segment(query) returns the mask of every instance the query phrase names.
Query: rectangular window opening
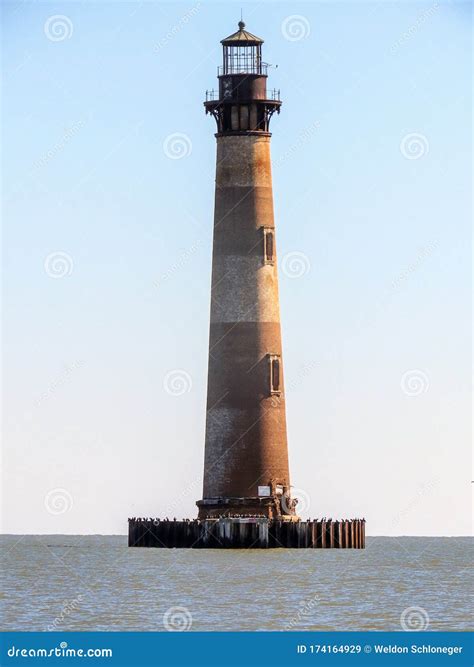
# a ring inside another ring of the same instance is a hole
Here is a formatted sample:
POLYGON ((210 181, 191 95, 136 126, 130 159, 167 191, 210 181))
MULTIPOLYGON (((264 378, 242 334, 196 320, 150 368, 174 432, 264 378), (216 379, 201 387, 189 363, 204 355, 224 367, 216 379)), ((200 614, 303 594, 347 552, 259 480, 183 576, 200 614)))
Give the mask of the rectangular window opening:
POLYGON ((270 355, 270 394, 281 394, 281 361, 279 355, 270 355))
POLYGON ((273 264, 275 259, 275 253, 274 232, 273 228, 263 227, 264 235, 264 264, 273 264))

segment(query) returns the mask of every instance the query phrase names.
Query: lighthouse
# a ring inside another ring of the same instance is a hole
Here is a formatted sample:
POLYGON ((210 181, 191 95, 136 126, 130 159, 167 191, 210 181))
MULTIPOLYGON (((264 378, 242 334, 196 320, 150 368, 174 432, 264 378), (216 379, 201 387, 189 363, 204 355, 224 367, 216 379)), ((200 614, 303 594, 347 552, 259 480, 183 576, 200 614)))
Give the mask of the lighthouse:
POLYGON ((270 519, 291 519, 295 514, 290 488, 278 282, 277 250, 273 200, 270 148, 270 121, 275 112, 280 113, 281 102, 279 91, 267 89, 267 66, 262 57, 263 40, 246 30, 241 20, 237 31, 221 41, 223 60, 218 69, 218 90, 206 93, 205 109, 216 121, 216 169, 209 349, 203 496, 197 503, 200 519, 222 516, 263 516, 270 519))
POLYGON ((329 519, 301 520, 297 513, 297 499, 292 497, 289 468, 278 283, 277 252, 270 151, 270 122, 273 115, 280 112, 281 103, 279 91, 267 89, 267 65, 262 58, 263 40, 246 30, 241 20, 236 32, 222 40, 223 61, 218 70, 218 89, 206 92, 205 112, 214 117, 216 124, 216 169, 207 398, 203 490, 202 498, 197 501, 198 518, 181 520, 156 517, 129 517, 128 522, 128 542, 130 547, 185 548, 357 548, 365 548, 365 519, 329 519))

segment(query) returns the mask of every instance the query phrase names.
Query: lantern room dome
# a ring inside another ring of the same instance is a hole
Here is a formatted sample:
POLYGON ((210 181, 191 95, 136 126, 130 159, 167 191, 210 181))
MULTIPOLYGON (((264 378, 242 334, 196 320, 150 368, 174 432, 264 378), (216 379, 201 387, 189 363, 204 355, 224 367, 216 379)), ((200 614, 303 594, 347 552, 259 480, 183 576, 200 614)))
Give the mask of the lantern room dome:
POLYGON ((264 41, 264 40, 245 30, 245 24, 242 20, 238 24, 239 30, 224 39, 220 41, 223 46, 252 46, 261 45, 264 41))

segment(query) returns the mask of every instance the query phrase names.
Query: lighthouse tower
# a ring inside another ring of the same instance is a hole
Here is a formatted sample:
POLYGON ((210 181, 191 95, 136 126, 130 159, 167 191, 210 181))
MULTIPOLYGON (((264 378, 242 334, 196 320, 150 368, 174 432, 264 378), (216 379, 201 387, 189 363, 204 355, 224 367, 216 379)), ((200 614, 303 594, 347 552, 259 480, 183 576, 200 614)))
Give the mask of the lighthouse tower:
POLYGON ((223 64, 218 69, 219 90, 206 93, 205 110, 215 118, 217 125, 217 149, 207 403, 203 498, 197 502, 200 519, 233 516, 261 515, 269 518, 295 520, 294 502, 291 498, 288 458, 276 246, 270 152, 270 120, 275 112, 280 112, 279 91, 267 91, 267 65, 262 59, 263 40, 247 31, 241 20, 237 32, 222 40, 223 64))
POLYGON ((241 20, 238 31, 223 40, 223 63, 218 70, 219 89, 206 94, 205 108, 216 120, 217 157, 213 246, 209 354, 203 497, 197 501, 199 521, 129 517, 129 546, 168 548, 365 548, 365 519, 323 520, 300 520, 295 511, 296 499, 291 497, 288 457, 276 248, 270 153, 270 119, 282 107, 278 92, 267 90, 267 65, 262 60, 262 40, 246 30, 241 20))

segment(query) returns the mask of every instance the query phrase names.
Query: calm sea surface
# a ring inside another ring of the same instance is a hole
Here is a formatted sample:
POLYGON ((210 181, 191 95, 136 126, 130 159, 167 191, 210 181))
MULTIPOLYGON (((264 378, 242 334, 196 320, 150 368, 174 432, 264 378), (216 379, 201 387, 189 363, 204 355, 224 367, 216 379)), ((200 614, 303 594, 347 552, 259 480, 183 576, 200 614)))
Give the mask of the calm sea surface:
POLYGON ((224 630, 401 630, 401 623, 413 629, 421 626, 430 630, 464 630, 473 628, 471 602, 473 541, 469 538, 381 537, 367 538, 367 550, 284 550, 252 551, 129 549, 124 536, 0 536, 4 584, 1 593, 2 629, 30 631, 54 629, 69 631, 118 630, 156 631, 181 628, 209 631, 224 630))

